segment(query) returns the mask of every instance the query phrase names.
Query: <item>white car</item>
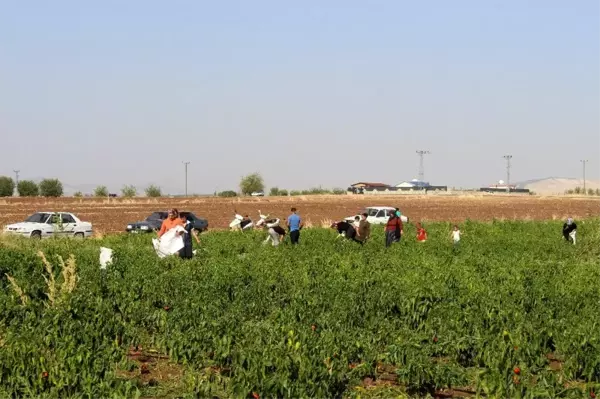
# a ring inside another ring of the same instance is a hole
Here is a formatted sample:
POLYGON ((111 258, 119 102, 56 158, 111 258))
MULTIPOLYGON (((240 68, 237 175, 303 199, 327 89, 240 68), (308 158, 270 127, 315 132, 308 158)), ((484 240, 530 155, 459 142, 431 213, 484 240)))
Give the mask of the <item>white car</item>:
POLYGON ((20 235, 27 237, 36 238, 62 237, 67 236, 82 238, 92 236, 92 224, 88 222, 84 222, 71 213, 61 212, 39 212, 30 216, 23 222, 7 225, 4 229, 4 233, 20 235))
POLYGON ((256 197, 260 197, 264 196, 264 192, 260 191, 256 192, 252 192, 251 195, 252 196, 256 197))
MULTIPOLYGON (((386 224, 391 213, 395 212, 395 208, 391 207, 381 206, 371 206, 373 207, 368 207, 363 211, 367 213, 367 221, 371 224, 386 224)), ((408 217, 402 214, 401 219, 403 223, 407 223, 410 219, 408 217)), ((345 218, 345 221, 353 223, 355 219, 355 216, 345 218)))

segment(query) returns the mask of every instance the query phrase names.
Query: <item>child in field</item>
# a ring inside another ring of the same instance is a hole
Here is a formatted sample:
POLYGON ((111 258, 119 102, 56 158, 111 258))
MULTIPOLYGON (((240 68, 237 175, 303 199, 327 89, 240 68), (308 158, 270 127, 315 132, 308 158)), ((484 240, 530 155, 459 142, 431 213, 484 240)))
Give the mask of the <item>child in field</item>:
POLYGON ((425 229, 423 227, 421 223, 417 223, 416 228, 417 226, 417 241, 420 242, 425 242, 427 239, 427 233, 425 229))
POLYGON ((460 241, 460 237, 461 233, 459 229, 458 225, 454 225, 453 231, 451 232, 451 236, 453 240, 454 246, 457 247, 460 241))

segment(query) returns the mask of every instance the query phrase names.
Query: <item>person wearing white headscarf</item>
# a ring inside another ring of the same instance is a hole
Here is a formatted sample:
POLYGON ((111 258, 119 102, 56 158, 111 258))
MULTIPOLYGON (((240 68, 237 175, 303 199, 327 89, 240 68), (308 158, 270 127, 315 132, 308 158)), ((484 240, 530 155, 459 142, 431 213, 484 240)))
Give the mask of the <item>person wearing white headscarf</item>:
POLYGON ((569 217, 563 226, 563 235, 565 239, 568 242, 572 242, 575 246, 576 240, 576 238, 577 226, 573 219, 574 218, 569 217))

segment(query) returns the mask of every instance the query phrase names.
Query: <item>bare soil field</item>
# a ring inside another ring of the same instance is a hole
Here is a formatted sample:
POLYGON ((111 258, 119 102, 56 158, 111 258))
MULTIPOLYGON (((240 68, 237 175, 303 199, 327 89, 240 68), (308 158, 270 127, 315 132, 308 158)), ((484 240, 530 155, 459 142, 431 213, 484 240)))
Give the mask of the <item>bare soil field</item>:
POLYGON ((324 221, 340 219, 357 213, 366 206, 396 206, 413 221, 441 221, 460 222, 468 219, 485 221, 494 219, 547 220, 563 219, 569 216, 579 219, 600 216, 600 198, 572 198, 496 195, 482 196, 372 196, 344 195, 340 196, 300 196, 296 197, 228 198, 205 197, 191 198, 161 198, 157 199, 141 198, 132 199, 114 198, 6 198, 0 200, 0 226, 24 220, 28 215, 38 211, 66 211, 74 213, 83 220, 93 222, 95 232, 106 233, 123 232, 127 223, 144 219, 152 212, 173 208, 193 212, 198 216, 207 218, 211 229, 226 229, 236 209, 240 214, 247 214, 253 219, 258 218, 258 210, 276 217, 285 218, 294 205, 305 221, 318 226, 324 221))

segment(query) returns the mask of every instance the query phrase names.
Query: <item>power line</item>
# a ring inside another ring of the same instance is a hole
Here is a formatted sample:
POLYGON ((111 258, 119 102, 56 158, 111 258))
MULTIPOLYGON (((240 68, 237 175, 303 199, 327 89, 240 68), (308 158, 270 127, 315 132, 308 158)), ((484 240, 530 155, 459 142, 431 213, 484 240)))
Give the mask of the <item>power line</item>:
POLYGON ((181 162, 184 164, 185 172, 185 195, 187 198, 188 194, 188 164, 190 164, 190 162, 188 161, 186 162, 181 162))
POLYGON ((507 171, 507 176, 506 181, 507 189, 510 193, 510 172, 512 155, 504 155, 503 158, 506 159, 507 163, 506 167, 507 171))
POLYGON ((423 183, 425 178, 424 167, 424 155, 429 154, 430 154, 430 151, 426 150, 417 150, 416 153, 419 154, 420 159, 419 168, 419 180, 423 183))
POLYGON ((584 196, 587 192, 586 191, 586 162, 587 164, 588 160, 580 160, 580 161, 583 165, 583 186, 584 196))

